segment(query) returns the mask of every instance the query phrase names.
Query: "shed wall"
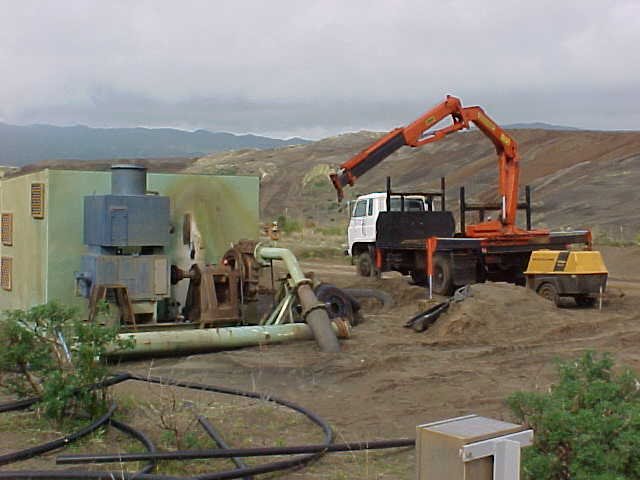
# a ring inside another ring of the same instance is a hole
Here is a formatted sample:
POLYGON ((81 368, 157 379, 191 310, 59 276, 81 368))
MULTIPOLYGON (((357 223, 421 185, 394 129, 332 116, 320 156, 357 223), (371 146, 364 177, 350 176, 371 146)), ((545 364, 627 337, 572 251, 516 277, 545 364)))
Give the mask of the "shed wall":
MULTIPOLYGON (((110 193, 110 172, 46 170, 0 181, 0 211, 14 212, 14 247, 0 247, 0 254, 14 256, 14 279, 12 292, 0 291, 0 310, 11 308, 25 308, 52 300, 84 307, 87 301, 75 295, 74 272, 80 270, 80 257, 88 251, 83 242, 83 196, 88 195, 101 195, 110 193), (45 182, 45 218, 41 220, 32 219, 29 210, 30 183, 45 182)), ((148 190, 171 197, 171 235, 167 253, 171 262, 187 270, 194 261, 216 263, 231 243, 242 238, 257 238, 259 219, 259 178, 250 177, 175 174, 148 174, 148 190), (192 241, 186 246, 183 241, 183 224, 187 213, 191 219, 192 241)), ((187 282, 174 290, 176 295, 183 297, 187 282)))
POLYGON ((0 311, 12 309, 22 308, 26 305, 36 305, 46 302, 46 289, 47 267, 46 257, 47 245, 47 231, 50 209, 50 200, 47 170, 19 177, 2 179, 0 183, 0 213, 13 213, 13 241, 11 246, 0 245, 0 256, 12 258, 12 284, 10 292, 0 288, 0 311), (31 216, 31 183, 44 183, 44 218, 36 219, 31 216))

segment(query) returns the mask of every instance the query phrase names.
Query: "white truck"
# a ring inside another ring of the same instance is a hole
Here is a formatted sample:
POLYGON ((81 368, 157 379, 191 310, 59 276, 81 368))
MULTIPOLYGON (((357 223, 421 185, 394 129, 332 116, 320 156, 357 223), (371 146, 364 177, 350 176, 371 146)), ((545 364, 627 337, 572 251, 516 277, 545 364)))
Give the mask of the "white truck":
MULTIPOLYGON (((381 192, 359 196, 355 202, 352 211, 347 233, 348 249, 346 253, 352 257, 352 263, 356 265, 357 273, 362 276, 373 276, 375 272, 375 247, 377 235, 376 226, 379 214, 387 211, 387 193, 381 192)), ((390 211, 426 212, 431 210, 431 204, 424 195, 391 195, 390 200, 390 211)))

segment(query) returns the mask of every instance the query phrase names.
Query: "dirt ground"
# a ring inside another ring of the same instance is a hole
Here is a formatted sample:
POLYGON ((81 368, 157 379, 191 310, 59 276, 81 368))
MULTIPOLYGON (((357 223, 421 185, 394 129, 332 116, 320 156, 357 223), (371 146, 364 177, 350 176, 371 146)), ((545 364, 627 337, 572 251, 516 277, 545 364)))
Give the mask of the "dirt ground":
MULTIPOLYGON (((509 412, 503 400, 511 393, 520 390, 545 390, 554 379, 553 359, 574 357, 588 349, 611 352, 620 363, 640 370, 640 248, 604 247, 603 251, 612 276, 608 300, 602 311, 572 307, 557 308, 526 289, 506 284, 485 284, 472 287, 473 297, 453 307, 426 332, 418 333, 403 327, 404 322, 418 311, 417 301, 425 297, 425 289, 409 285, 407 278, 387 273, 381 280, 366 280, 365 285, 392 293, 396 301, 396 307, 385 310, 374 302, 365 303, 365 322, 353 329, 351 339, 343 342, 341 355, 321 354, 310 344, 303 343, 247 349, 155 361, 151 370, 153 374, 180 377, 256 390, 279 395, 309 407, 331 422, 340 438, 348 440, 377 439, 413 436, 417 424, 472 413, 509 420, 509 412)), ((351 267, 340 262, 308 261, 304 267, 315 272, 318 278, 343 287, 363 286, 351 267)), ((354 478, 376 478, 387 473, 386 478, 410 478, 413 467, 412 453, 404 453, 401 458, 388 458, 368 464, 372 471, 360 471, 354 478)), ((317 467, 294 474, 298 478, 316 478, 337 457, 326 457, 317 467)), ((146 371, 150 366, 145 362, 127 365, 130 370, 146 371)))
MULTIPOLYGON (((504 399, 517 390, 546 390, 554 379, 554 358, 572 358, 589 349, 613 353, 619 364, 640 369, 640 247, 602 247, 610 273, 609 293, 602 311, 568 306, 559 309, 524 288, 503 284, 473 285, 471 297, 454 306, 429 329, 421 334, 402 326, 418 309, 418 301, 425 298, 425 289, 410 285, 406 277, 387 273, 381 280, 356 278, 352 267, 340 261, 305 261, 304 268, 315 272, 318 278, 342 287, 373 287, 392 293, 397 305, 386 309, 373 300, 364 302, 365 321, 353 329, 351 338, 342 342, 342 353, 335 355, 319 353, 311 341, 173 358, 128 362, 113 368, 254 390, 282 397, 306 406, 328 420, 336 431, 338 441, 370 440, 414 436, 416 424, 472 413, 503 419, 511 419, 504 399)), ((304 420, 286 421, 284 412, 274 417, 264 405, 236 403, 234 411, 227 400, 207 399, 204 403, 234 446, 289 444, 319 440, 317 433, 307 433, 304 420)), ((272 478, 327 479, 396 479, 413 478, 415 458, 410 449, 392 451, 330 455, 308 468, 272 478)), ((148 386, 131 384, 119 388, 138 401, 154 395, 148 386)), ((102 450, 117 450, 117 439, 103 445, 102 450)))

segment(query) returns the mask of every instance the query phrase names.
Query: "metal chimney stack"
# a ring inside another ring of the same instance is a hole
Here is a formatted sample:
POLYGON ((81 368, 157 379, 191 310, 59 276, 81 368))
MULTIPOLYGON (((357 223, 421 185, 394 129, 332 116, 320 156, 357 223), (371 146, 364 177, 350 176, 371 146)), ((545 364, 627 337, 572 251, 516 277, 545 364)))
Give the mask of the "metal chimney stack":
POLYGON ((126 196, 141 195, 145 195, 147 190, 147 168, 137 165, 113 165, 111 168, 111 191, 112 195, 121 195, 126 196))

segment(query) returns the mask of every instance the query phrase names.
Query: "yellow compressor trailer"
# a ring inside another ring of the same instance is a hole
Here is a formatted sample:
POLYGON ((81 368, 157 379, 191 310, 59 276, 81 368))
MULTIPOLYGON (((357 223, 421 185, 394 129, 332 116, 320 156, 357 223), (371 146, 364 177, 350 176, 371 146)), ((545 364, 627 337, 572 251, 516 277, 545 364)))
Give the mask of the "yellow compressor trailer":
POLYGON ((597 251, 567 251, 540 250, 532 252, 527 269, 524 273, 526 278, 527 287, 532 289, 543 297, 552 301, 557 305, 562 297, 573 297, 578 306, 593 306, 598 298, 604 293, 608 275, 601 253, 597 251))

